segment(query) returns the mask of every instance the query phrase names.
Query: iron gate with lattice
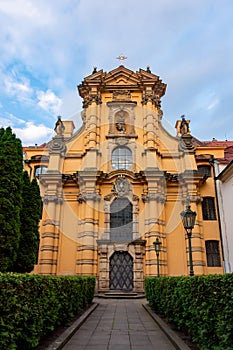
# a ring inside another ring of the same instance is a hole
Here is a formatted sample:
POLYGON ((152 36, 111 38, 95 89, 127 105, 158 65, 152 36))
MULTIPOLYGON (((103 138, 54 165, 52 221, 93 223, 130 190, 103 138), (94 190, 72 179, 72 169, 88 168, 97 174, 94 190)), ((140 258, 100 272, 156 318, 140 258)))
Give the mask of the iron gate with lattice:
POLYGON ((133 259, 129 253, 127 252, 122 252, 118 251, 120 252, 115 252, 112 256, 110 260, 110 289, 113 290, 123 290, 128 291, 133 289, 133 259))

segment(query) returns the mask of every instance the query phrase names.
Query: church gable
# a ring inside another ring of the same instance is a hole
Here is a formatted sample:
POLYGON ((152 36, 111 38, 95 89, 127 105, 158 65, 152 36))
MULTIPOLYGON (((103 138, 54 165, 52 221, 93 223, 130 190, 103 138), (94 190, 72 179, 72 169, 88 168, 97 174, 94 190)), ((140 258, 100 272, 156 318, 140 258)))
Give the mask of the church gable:
POLYGON ((107 89, 112 88, 116 85, 118 86, 121 85, 125 86, 126 85, 134 87, 134 89, 138 86, 139 82, 139 80, 137 74, 121 65, 117 68, 107 73, 104 82, 105 84, 107 89))
POLYGON ((127 89, 129 93, 136 92, 140 92, 142 96, 143 103, 148 101, 147 99, 159 100, 165 93, 166 89, 166 85, 160 80, 158 76, 151 73, 151 72, 148 66, 147 70, 140 69, 139 71, 135 72, 121 65, 119 67, 107 73, 102 70, 97 71, 95 67, 92 74, 84 79, 84 81, 78 86, 78 90, 80 95, 83 99, 83 107, 86 108, 93 102, 97 104, 102 104, 102 93, 112 93, 115 89, 122 90, 127 89))

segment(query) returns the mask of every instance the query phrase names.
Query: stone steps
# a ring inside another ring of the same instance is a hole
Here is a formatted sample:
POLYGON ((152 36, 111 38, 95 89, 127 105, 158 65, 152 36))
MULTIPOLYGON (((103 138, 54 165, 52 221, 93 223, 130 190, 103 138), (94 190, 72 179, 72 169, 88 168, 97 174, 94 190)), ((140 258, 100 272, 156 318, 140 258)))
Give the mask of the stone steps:
POLYGON ((145 294, 143 293, 130 292, 112 291, 114 292, 111 292, 99 293, 94 296, 97 298, 121 299, 134 299, 145 298, 145 294))

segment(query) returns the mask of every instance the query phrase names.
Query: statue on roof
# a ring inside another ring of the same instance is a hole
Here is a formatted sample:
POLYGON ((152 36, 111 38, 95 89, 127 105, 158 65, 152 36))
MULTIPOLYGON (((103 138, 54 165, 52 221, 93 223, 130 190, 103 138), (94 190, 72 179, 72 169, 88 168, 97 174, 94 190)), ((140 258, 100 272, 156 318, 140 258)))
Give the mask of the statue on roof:
POLYGON ((184 135, 189 133, 190 132, 189 128, 189 124, 187 120, 185 119, 185 115, 183 115, 181 116, 182 120, 180 126, 180 131, 181 135, 184 135))
POLYGON ((56 117, 58 118, 56 124, 55 123, 55 127, 54 129, 58 136, 59 135, 63 135, 64 131, 65 128, 63 123, 61 119, 61 116, 56 117))

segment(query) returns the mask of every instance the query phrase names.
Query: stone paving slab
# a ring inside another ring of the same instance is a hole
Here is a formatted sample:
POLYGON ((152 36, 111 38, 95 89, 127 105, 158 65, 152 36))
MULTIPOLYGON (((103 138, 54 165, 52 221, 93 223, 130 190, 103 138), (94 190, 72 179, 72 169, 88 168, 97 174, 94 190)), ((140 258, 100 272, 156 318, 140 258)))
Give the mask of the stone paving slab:
POLYGON ((66 331, 66 336, 63 336, 63 339, 57 339, 56 344, 51 345, 47 350, 114 350, 176 350, 189 350, 190 348, 171 330, 170 330, 163 321, 161 326, 158 322, 159 319, 153 318, 153 314, 148 307, 145 299, 99 299, 95 298, 89 317, 83 315, 83 320, 80 325, 76 324, 76 332, 74 324, 72 330, 72 334, 69 334, 69 330, 66 331))

